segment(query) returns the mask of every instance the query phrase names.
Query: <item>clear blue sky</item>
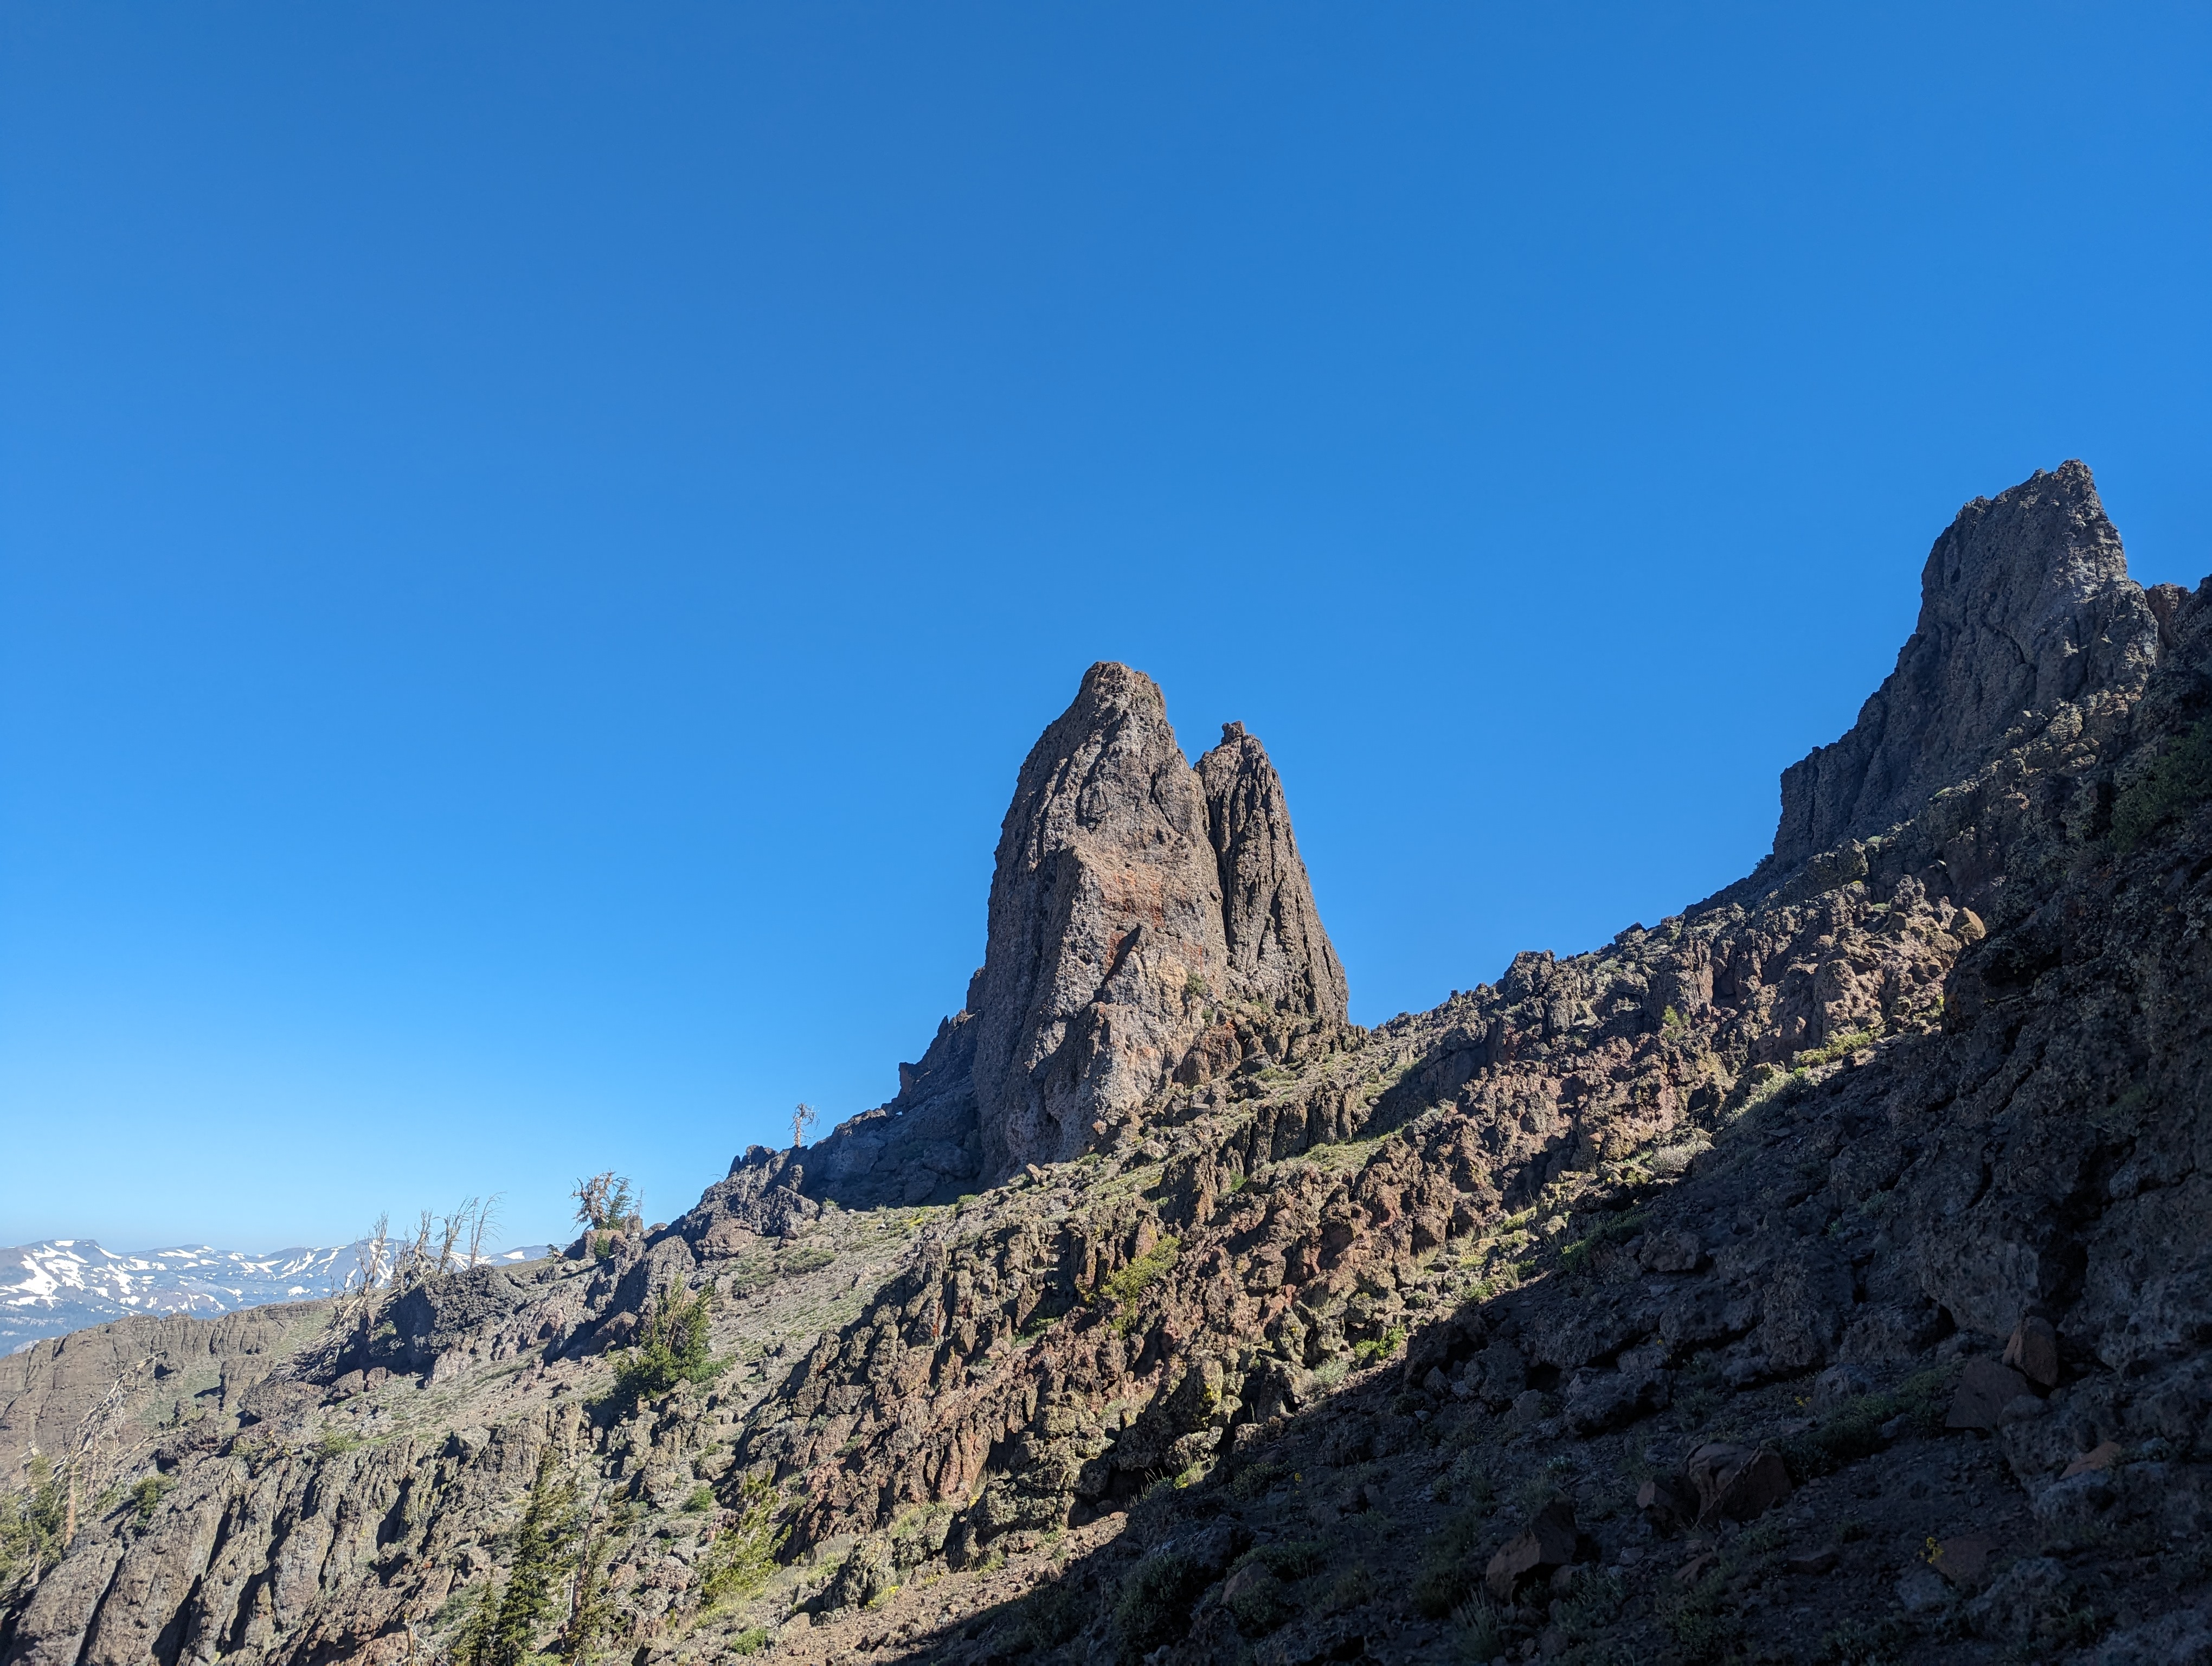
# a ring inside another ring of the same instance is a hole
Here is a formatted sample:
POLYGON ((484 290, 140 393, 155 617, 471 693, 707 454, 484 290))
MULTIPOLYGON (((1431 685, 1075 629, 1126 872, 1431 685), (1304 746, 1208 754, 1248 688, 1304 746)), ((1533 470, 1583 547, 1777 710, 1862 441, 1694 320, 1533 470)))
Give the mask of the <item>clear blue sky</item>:
POLYGON ((2211 15, 2202 8, 705 4, 0 4, 0 1243, 52 1235, 258 1247, 349 1237, 374 1216, 501 1190, 514 1240, 559 1233, 575 1175, 618 1166, 672 1215, 804 1097, 840 1117, 884 1100, 980 961, 991 848, 1019 759, 1097 658, 1154 674, 1191 753, 1243 719, 1274 756, 1364 1021, 1493 978, 1517 948, 1583 949, 1747 872, 1771 839, 1780 768, 1846 727, 1911 626, 1925 550, 1960 504, 2077 454, 2092 463, 2142 578, 2194 582, 2211 564, 2211 15))

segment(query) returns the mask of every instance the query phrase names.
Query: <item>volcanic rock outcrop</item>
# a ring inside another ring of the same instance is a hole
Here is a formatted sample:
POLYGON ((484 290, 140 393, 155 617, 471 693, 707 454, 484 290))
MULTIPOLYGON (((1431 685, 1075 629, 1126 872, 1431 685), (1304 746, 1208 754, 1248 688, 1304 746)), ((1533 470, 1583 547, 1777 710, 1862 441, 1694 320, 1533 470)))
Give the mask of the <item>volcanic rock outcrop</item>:
POLYGON ((1206 804, 1208 833, 1216 855, 1232 989, 1276 1010, 1332 1023, 1346 1018, 1348 998, 1346 977, 1318 915, 1306 870, 1298 853, 1279 777, 1260 742, 1240 722, 1224 725, 1221 744, 1203 757, 1197 766, 1206 804))
POLYGON ((997 848, 974 1067, 986 1170, 994 1177, 1078 1155, 1165 1085, 1227 1001, 1340 1025, 1346 1007, 1344 976, 1320 920, 1293 837, 1280 781, 1259 741, 1235 723, 1194 770, 1179 749, 1157 684, 1127 666, 1102 662, 1087 672, 1073 705, 1044 733, 1024 764, 997 848))
POLYGON ((2041 727, 2061 702, 2129 702, 2140 694, 2159 655, 2159 622, 2142 589, 2130 577, 2118 535, 2105 513, 2087 467, 2071 460, 1996 496, 1970 502, 1934 544, 1923 569, 1921 613, 1892 673, 1864 705, 1852 730, 1784 771, 1773 861, 1786 869, 1849 838, 1876 834, 1913 815, 1936 793, 1967 778, 2008 744, 2041 727))
POLYGON ((885 1106, 850 1120, 805 1153, 748 1152, 712 1201, 747 1231, 805 1207, 793 1195, 862 1205, 940 1201, 1036 1164, 1064 1161, 1090 1148, 1174 1079, 1192 1084, 1228 1073, 1256 1051, 1279 1057, 1288 1037, 1308 1041, 1345 1027, 1346 981, 1320 918, 1293 834, 1281 781, 1260 741, 1235 722, 1194 769, 1179 746, 1157 684, 1128 666, 1102 661, 1086 672, 1073 704, 1044 731, 1022 766, 1001 831, 989 899, 986 956, 961 1012, 946 1019, 920 1063, 900 1066, 901 1093, 885 1106))

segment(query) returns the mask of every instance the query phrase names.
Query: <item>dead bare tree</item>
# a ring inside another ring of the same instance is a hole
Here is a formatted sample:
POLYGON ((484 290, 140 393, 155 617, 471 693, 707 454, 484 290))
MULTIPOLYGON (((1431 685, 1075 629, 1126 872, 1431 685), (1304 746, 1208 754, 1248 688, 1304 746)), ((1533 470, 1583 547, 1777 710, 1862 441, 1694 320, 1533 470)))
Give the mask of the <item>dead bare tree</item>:
POLYGON ((497 1219, 497 1208, 501 1195, 495 1193, 477 1205, 470 1230, 467 1251, 467 1263, 471 1266, 478 1265, 483 1258, 483 1244, 497 1219))
POLYGON ((82 1493, 99 1497, 126 1466, 118 1461, 126 1455, 110 1440, 112 1430, 127 1405, 133 1388, 149 1371, 153 1362, 149 1356, 119 1370, 101 1397, 79 1421, 65 1465, 67 1490, 62 1542, 64 1552, 74 1541, 82 1493))
POLYGON ((442 1275, 453 1269, 456 1251, 481 1201, 473 1195, 465 1200, 452 1213, 442 1218, 439 1224, 439 1245, 434 1268, 435 1274, 442 1275))
POLYGON ((817 1113, 814 1108, 803 1101, 795 1107, 792 1120, 794 1149, 803 1147, 805 1143, 805 1135, 817 1119, 817 1113))

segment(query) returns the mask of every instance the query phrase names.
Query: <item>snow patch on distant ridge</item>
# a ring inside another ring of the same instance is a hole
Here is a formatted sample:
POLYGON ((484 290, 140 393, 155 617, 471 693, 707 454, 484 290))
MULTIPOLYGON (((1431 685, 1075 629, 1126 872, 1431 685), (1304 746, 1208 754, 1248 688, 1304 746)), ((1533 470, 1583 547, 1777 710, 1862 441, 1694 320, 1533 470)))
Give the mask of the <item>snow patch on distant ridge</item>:
MULTIPOLYGON (((0 1353, 16 1353, 39 1341, 135 1315, 181 1313, 205 1318, 246 1307, 329 1297, 358 1279, 366 1242, 321 1248, 298 1247, 252 1255, 203 1245, 172 1247, 135 1253, 110 1252, 93 1240, 69 1239, 0 1249, 0 1353)), ((550 1246, 523 1246, 485 1256, 487 1262, 522 1262, 552 1254, 550 1246)))

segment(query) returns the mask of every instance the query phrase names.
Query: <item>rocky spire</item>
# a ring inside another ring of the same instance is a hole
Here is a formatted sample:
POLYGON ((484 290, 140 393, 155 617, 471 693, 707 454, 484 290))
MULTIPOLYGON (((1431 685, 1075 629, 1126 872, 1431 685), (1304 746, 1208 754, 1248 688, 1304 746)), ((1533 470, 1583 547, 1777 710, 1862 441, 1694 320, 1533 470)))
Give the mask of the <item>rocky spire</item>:
POLYGON ((1030 1162, 1064 1161, 1086 1148, 1098 1123, 1111 1121, 1159 1088, 1203 1026, 1206 992, 1226 976, 1230 963, 1217 866, 1199 780, 1178 746, 1156 684, 1123 665, 1100 662, 1086 672, 1073 703, 1043 734, 1024 762, 1002 829, 990 894, 986 959, 977 993, 978 1030, 974 1069, 986 1174, 994 1178, 1030 1162))
POLYGON ((1261 742, 1237 721, 1224 726, 1222 742, 1197 765, 1206 801, 1209 836, 1217 862, 1232 992, 1283 1011, 1340 1021, 1346 1014, 1347 992, 1344 973, 1320 920, 1291 828, 1282 784, 1261 742))
POLYGON ((2002 750, 2008 733, 2048 717, 2058 702, 2079 702, 2100 690, 2139 692, 2155 660, 2159 624, 2141 588, 2129 576, 2118 535, 2104 513, 2087 467, 2070 460, 1997 496, 1970 502, 1934 545, 1923 574, 1923 609, 1893 672, 1864 705, 1852 730, 1784 771, 1773 861, 1785 868, 1849 838, 1878 832, 1915 814, 1933 793, 1965 779, 2002 750))

